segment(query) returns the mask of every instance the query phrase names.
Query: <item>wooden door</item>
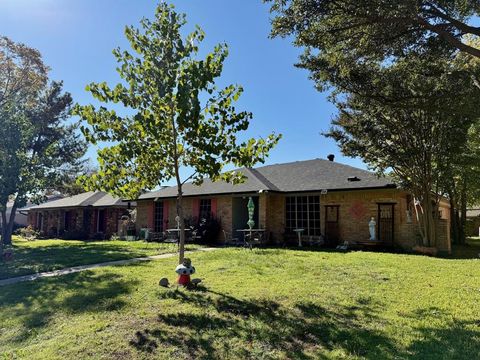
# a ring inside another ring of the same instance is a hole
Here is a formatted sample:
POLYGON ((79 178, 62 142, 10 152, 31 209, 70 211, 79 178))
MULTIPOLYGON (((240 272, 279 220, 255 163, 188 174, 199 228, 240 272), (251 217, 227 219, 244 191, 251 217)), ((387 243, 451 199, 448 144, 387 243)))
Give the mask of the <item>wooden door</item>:
POLYGON ((326 205, 325 208, 325 245, 330 247, 334 247, 338 245, 339 241, 339 205, 326 205))
POLYGON ((394 237, 394 204, 378 204, 378 225, 377 223, 378 230, 378 240, 388 245, 393 245, 394 237))

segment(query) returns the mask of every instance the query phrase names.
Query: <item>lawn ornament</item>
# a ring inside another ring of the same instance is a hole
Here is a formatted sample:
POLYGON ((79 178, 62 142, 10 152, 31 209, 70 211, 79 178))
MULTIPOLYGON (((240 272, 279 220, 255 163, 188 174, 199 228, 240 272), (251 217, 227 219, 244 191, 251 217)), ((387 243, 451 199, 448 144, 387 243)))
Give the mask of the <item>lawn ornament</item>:
POLYGON ((178 265, 175 270, 178 275, 179 273, 178 284, 181 285, 186 286, 190 284, 191 281, 189 276, 195 273, 195 267, 191 265, 191 260, 187 258, 183 259, 183 263, 178 265))
POLYGON ((167 278, 162 278, 161 280, 160 278, 159 284, 160 286, 168 288, 169 286, 169 282, 167 278))
POLYGON ((374 217, 371 217, 371 219, 368 224, 369 224, 370 240, 376 240, 375 231, 376 226, 376 222, 374 217))

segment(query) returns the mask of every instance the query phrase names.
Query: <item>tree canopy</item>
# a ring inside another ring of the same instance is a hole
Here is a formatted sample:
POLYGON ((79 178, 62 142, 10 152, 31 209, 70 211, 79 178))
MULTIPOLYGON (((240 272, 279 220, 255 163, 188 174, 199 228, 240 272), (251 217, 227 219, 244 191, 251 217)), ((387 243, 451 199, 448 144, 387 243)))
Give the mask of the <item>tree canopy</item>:
POLYGON ((480 57, 480 47, 464 41, 464 35, 480 36, 480 28, 473 24, 472 18, 480 13, 480 2, 476 0, 401 0, 397 1, 379 0, 266 0, 272 3, 272 11, 276 16, 273 21, 273 35, 295 35, 296 45, 315 48, 322 52, 341 51, 356 59, 369 58, 384 60, 390 57, 401 57, 411 51, 417 51, 440 41, 449 49, 457 49, 476 57, 480 57))
POLYGON ((102 189, 124 197, 134 198, 145 190, 156 188, 166 181, 174 178, 178 187, 177 214, 180 219, 180 261, 183 257, 184 230, 182 200, 182 185, 190 180, 200 184, 205 177, 215 180, 240 181, 239 175, 231 171, 224 171, 224 165, 251 166, 264 160, 269 150, 276 144, 280 137, 272 134, 264 138, 239 140, 238 133, 247 130, 252 114, 246 111, 237 111, 235 104, 243 90, 241 86, 233 85, 218 89, 214 82, 220 77, 228 50, 226 44, 219 44, 203 58, 199 57, 199 44, 204 38, 204 32, 198 27, 183 39, 181 31, 186 22, 186 15, 177 13, 172 6, 162 3, 157 7, 154 20, 142 19, 140 29, 130 26, 125 28, 125 34, 133 51, 115 49, 113 53, 118 63, 117 71, 123 81, 112 87, 105 83, 91 84, 86 88, 96 99, 104 103, 119 103, 127 109, 131 115, 121 115, 114 110, 103 107, 96 108, 92 105, 82 106, 78 105, 74 111, 86 121, 83 131, 87 139, 94 144, 108 142, 113 144, 98 150, 99 172, 84 180, 89 188, 102 189), (182 178, 180 168, 191 169, 190 175, 182 178))

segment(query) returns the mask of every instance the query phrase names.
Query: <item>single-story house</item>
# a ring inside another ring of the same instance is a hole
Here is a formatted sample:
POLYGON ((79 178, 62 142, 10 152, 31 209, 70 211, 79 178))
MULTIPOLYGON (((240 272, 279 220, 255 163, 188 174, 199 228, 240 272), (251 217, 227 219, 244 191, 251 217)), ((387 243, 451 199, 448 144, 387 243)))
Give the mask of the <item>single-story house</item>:
MULTIPOLYGON (((279 244, 285 241, 295 241, 297 234, 294 230, 303 229, 301 237, 307 241, 319 241, 328 246, 335 246, 346 241, 354 243, 370 239, 369 222, 373 217, 376 223, 376 239, 387 246, 411 249, 418 243, 418 230, 413 212, 413 198, 409 193, 399 188, 388 178, 380 178, 371 172, 335 162, 333 156, 329 156, 329 160, 318 159, 250 168, 237 169, 247 178, 244 183, 235 185, 224 182, 213 182, 206 179, 200 187, 188 182, 183 187, 185 218, 199 219, 211 214, 219 220, 228 237, 242 236, 240 230, 247 228, 248 215, 247 204, 251 196, 255 206, 254 216, 255 228, 266 229, 271 242, 279 244)), ((141 195, 137 201, 137 228, 148 228, 159 232, 175 227, 177 187, 172 186, 141 195)), ((449 203, 443 200, 440 207, 439 238, 435 246, 439 251, 450 252, 449 203)))
POLYGON ((102 191, 97 191, 93 192, 87 192, 34 206, 28 209, 28 224, 45 236, 73 238, 108 238, 119 231, 120 223, 122 216, 128 214, 128 210, 133 207, 135 203, 128 202, 102 191))

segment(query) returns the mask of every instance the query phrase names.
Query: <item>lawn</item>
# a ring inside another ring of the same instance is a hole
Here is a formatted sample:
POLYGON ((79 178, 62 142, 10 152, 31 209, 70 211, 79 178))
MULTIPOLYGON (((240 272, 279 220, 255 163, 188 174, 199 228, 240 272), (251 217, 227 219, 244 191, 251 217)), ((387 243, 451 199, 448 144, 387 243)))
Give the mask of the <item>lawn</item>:
POLYGON ((480 260, 458 260, 433 258, 422 256, 358 252, 341 253, 324 251, 219 249, 213 252, 190 254, 198 276, 203 279, 203 287, 196 291, 158 287, 158 279, 165 276, 174 281, 175 258, 118 267, 111 267, 2 287, 0 291, 0 358, 55 359, 294 359, 477 359, 480 353, 480 260))
MULTIPOLYGON (((3 264, 0 260, 0 279, 46 271, 50 271, 72 266, 84 265, 116 260, 126 259, 173 252, 177 250, 176 245, 167 243, 148 243, 141 241, 85 241, 63 240, 56 239, 50 240, 26 240, 15 236, 13 240, 14 256, 14 260, 3 264)), ((186 247, 191 250, 199 246, 190 244, 186 247)))

